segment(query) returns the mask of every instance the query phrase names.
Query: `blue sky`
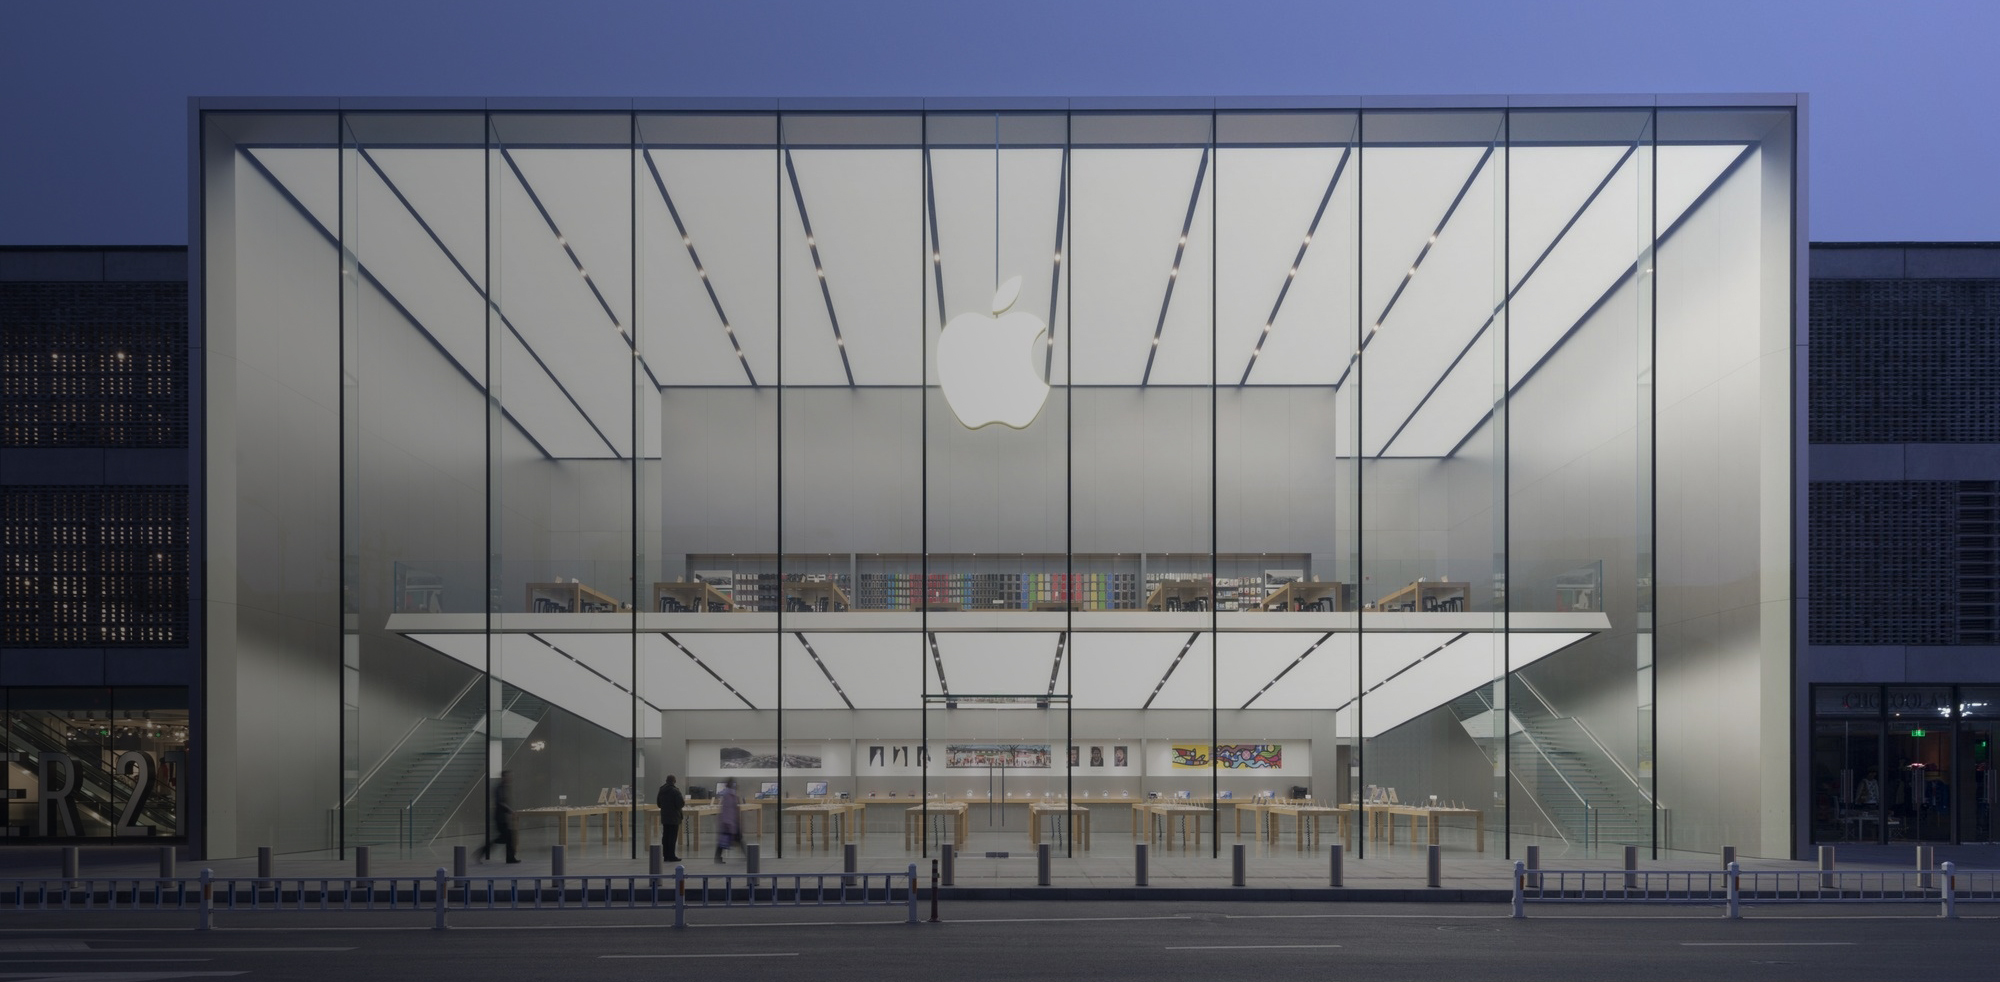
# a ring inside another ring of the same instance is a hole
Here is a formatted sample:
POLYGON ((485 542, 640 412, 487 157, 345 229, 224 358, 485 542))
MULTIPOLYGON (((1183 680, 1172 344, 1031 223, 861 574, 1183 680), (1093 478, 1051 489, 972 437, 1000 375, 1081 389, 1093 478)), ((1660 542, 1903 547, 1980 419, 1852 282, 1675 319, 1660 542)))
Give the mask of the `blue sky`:
POLYGON ((1819 240, 2000 240, 2000 127, 1994 124, 2000 3, 1984 0, 1878 2, 1450 0, 1280 2, 859 0, 700 2, 342 0, 337 3, 223 0, 6 0, 0 20, 0 244, 178 243, 186 241, 186 98, 191 95, 751 95, 1204 95, 1806 92, 1810 98, 1810 237, 1819 240))

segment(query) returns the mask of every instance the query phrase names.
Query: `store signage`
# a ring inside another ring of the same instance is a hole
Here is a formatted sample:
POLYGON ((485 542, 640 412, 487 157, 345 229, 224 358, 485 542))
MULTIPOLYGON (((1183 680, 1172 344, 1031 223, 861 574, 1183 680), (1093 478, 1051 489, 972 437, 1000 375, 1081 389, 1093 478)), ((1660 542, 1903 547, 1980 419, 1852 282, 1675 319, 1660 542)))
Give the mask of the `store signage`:
MULTIPOLYGON (((37 837, 81 836, 84 828, 77 801, 85 776, 75 757, 65 753, 49 752, 36 755, 37 788, 34 833, 37 837)), ((111 774, 131 782, 112 828, 112 836, 153 836, 164 830, 138 824, 143 808, 156 792, 160 758, 146 751, 126 750, 116 756, 111 774)), ((184 820, 184 806, 177 781, 173 786, 175 827, 166 834, 177 834, 184 820)), ((29 754, 13 752, 0 754, 0 764, 28 763, 29 754)), ((7 789, 0 798, 18 800, 27 797, 22 789, 7 789)), ((14 826, 0 826, 0 835, 20 836, 24 830, 14 826)), ((170 762, 185 761, 185 753, 177 751, 162 755, 170 762)))
POLYGON ((1018 275, 1002 284, 992 298, 992 315, 969 311, 952 318, 945 327, 936 347, 936 369, 944 397, 963 426, 975 430, 996 422, 1021 430, 1033 422, 1046 402, 1050 387, 1032 358, 1047 327, 1040 318, 1026 311, 1010 311, 1022 286, 1018 275))

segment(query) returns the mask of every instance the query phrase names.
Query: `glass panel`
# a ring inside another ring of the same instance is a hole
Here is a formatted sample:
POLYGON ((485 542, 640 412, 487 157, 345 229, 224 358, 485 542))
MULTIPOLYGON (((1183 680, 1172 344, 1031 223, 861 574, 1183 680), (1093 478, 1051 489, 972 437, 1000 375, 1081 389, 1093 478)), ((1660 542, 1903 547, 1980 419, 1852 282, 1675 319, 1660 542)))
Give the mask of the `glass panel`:
MULTIPOLYGON (((642 149, 633 164, 639 277, 637 430, 641 443, 638 506, 641 601, 637 685, 644 728, 640 746, 649 793, 672 773, 689 798, 681 856, 702 859, 716 847, 716 787, 735 778, 743 805, 743 831, 754 835, 777 824, 777 782, 817 774, 780 760, 777 612, 779 493, 779 194, 782 173, 772 115, 641 115, 636 122, 642 149)), ((766 849, 786 843, 764 837, 766 849)))
POLYGON ((1996 841, 1993 810, 2000 781, 1996 776, 1993 754, 1996 725, 1991 719, 1958 723, 1958 753, 1955 779, 1950 786, 1949 801, 1956 806, 1956 841, 1967 843, 1990 843, 1996 841))
MULTIPOLYGON (((1194 759, 1207 761, 1228 829, 1262 817, 1257 801, 1307 796, 1326 806, 1353 801, 1347 768, 1353 759, 1355 682, 1354 459, 1350 452, 1357 385, 1341 383, 1358 339, 1356 231, 1361 183, 1354 114, 1246 114, 1224 114, 1217 119, 1216 464, 1217 615, 1216 741, 1191 744, 1194 759)), ((1296 856, 1295 849, 1271 841, 1272 856, 1296 856)))
POLYGON ((1951 723, 1943 721, 1927 723, 1890 721, 1884 756, 1889 765, 1884 788, 1889 839, 1928 842, 1947 842, 1952 840, 1950 799, 1954 742, 1951 723))
POLYGON ((1882 729, 1878 722, 1816 722, 1813 727, 1810 779, 1812 783, 1812 840, 1818 842, 1880 842, 1884 831, 1884 785, 1881 775, 1882 729))
MULTIPOLYGON (((565 803, 632 817, 638 773, 634 741, 657 716, 634 697, 636 567, 634 550, 635 420, 642 394, 658 387, 647 360, 636 357, 633 195, 637 171, 628 115, 498 114, 491 117, 487 173, 492 300, 487 323, 494 391, 489 452, 496 614, 488 689, 488 776, 512 770, 512 805, 532 822, 534 807, 565 803), (508 685, 531 697, 543 750, 521 755, 505 738, 518 713, 509 703, 508 685)), ((636 844, 598 841, 608 855, 630 856, 636 844)))
POLYGON ((1108 574, 1114 609, 1138 608, 1129 618, 1079 617, 1069 656, 1081 769, 1103 791, 1161 796, 1172 815, 1108 809, 1106 821, 1134 820, 1144 833, 1149 815, 1176 830, 1172 846, 1214 857, 1220 843, 1190 833, 1215 827, 1217 771, 1205 749, 1216 744, 1214 631, 1218 602, 1214 513, 1217 238, 1216 164, 1210 115, 1104 114, 1073 118, 1067 273, 1074 275, 1070 297, 1071 540, 1079 574, 1108 574), (1092 768, 1089 747, 1132 747, 1130 779, 1115 768, 1092 768))
MULTIPOLYGON (((1443 803, 1482 813, 1501 802, 1502 728, 1493 722, 1513 695, 1494 691, 1508 664, 1499 629, 1504 625, 1505 393, 1506 152, 1503 115, 1494 113, 1382 113, 1363 116, 1360 285, 1361 341, 1354 375, 1360 386, 1360 421, 1350 452, 1360 459, 1361 557, 1360 595, 1362 784, 1375 820, 1397 821, 1395 810, 1443 803)), ((1571 804, 1549 801, 1541 812, 1562 816, 1571 804)), ((1530 781, 1537 794, 1552 790, 1530 781)), ((1552 836, 1554 829, 1523 829, 1552 836)))
POLYGON ((1510 662, 1517 673, 1509 701, 1532 763, 1522 771, 1540 774, 1536 802, 1559 822, 1580 804, 1584 839, 1593 846, 1653 845, 1651 577, 1652 466, 1651 113, 1650 112, 1516 112, 1510 117, 1506 387, 1507 523, 1505 543, 1510 662), (1544 627, 1566 628, 1574 634, 1538 633, 1544 627))
POLYGON ((405 847, 441 836, 477 834, 484 824, 484 750, 479 732, 487 701, 478 680, 485 669, 486 550, 486 281, 484 123, 479 116, 350 115, 343 118, 341 314, 343 577, 346 620, 342 636, 342 846, 405 847))

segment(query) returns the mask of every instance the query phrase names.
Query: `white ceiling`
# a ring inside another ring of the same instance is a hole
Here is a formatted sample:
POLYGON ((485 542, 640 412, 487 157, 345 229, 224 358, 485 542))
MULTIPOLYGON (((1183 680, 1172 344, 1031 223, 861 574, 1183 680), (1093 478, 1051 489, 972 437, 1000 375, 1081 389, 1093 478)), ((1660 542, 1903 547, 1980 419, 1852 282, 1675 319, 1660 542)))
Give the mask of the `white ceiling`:
MULTIPOLYGON (((631 735, 635 692, 641 724, 654 733, 661 710, 777 709, 781 670, 784 709, 916 709, 927 695, 1048 695, 1060 636, 1057 632, 936 633, 943 678, 941 684, 924 635, 912 632, 840 632, 582 633, 539 631, 492 634, 496 676, 624 737, 631 735)), ((1055 693, 1067 692, 1075 709, 1097 710, 1226 708, 1331 710, 1350 708, 1361 691, 1364 735, 1377 736, 1507 672, 1519 669, 1609 627, 1602 614, 1543 615, 1537 631, 1496 632, 1441 629, 1434 615, 1375 615, 1408 622, 1400 629, 1347 632, 1077 632, 1065 645, 1055 693)), ((392 629, 479 670, 486 666, 485 634, 424 631, 425 618, 401 617, 392 629)))
POLYGON ((1248 385, 1330 385, 1349 374, 1355 339, 1383 321, 1365 347, 1364 452, 1394 456, 1445 456, 1479 425, 1492 402, 1496 332, 1488 328, 1510 272, 1516 292, 1506 326, 1508 380, 1516 385, 1588 314, 1637 323, 1639 292, 1617 289, 1642 255, 1650 229, 1668 232, 1746 150, 1744 144, 1660 145, 1651 161, 1622 144, 1519 148, 1489 156, 1480 146, 1370 147, 1346 166, 1295 277, 1289 270, 1345 152, 1341 147, 1224 148, 1205 163, 1201 148, 1074 149, 1065 193, 1060 149, 943 149, 930 152, 937 230, 935 268, 919 149, 794 149, 786 163, 769 149, 658 149, 636 158, 624 149, 372 149, 363 154, 292 148, 246 149, 328 237, 342 233, 375 285, 358 298, 364 323, 422 330, 476 379, 486 371, 484 283, 493 278, 501 394, 512 418, 554 458, 629 456, 634 391, 657 413, 655 386, 768 386, 782 373, 786 384, 918 385, 939 323, 937 274, 942 272, 945 316, 989 310, 995 281, 1023 277, 1018 308, 1049 314, 1059 202, 1067 208, 1054 326, 1056 383, 1123 386, 1236 384, 1262 342, 1248 385))

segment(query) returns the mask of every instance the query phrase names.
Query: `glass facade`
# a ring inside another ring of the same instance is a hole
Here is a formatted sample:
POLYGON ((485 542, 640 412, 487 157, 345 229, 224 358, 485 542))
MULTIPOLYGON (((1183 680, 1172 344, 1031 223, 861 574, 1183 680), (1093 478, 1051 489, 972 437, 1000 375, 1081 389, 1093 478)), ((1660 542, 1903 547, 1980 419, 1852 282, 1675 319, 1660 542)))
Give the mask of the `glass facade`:
MULTIPOLYGON (((1792 108, 1327 109, 373 110, 204 113, 200 128, 209 463, 210 849, 238 852, 253 834, 290 849, 477 841, 503 770, 518 809, 603 805, 637 830, 664 775, 703 790, 733 778, 772 830, 838 813, 869 855, 923 854, 945 840, 1024 845, 1088 807, 1098 834, 1169 830, 1210 856, 1251 804, 1342 808, 1380 830, 1406 816, 1443 826, 1446 844, 1509 854, 1522 843, 1786 851, 1789 750, 1782 721, 1752 757, 1718 742, 1713 718, 1788 707, 1795 120, 1792 108)), ((825 849, 798 833, 765 839, 769 854, 825 849)), ((527 811, 531 840, 572 816, 527 811)))

